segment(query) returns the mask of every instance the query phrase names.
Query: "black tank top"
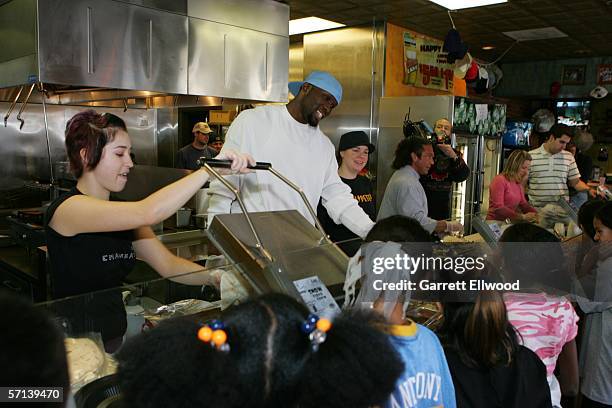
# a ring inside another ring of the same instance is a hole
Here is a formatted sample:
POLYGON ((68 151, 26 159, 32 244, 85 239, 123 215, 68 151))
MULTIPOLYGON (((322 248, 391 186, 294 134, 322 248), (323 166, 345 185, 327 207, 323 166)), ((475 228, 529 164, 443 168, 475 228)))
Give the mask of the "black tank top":
POLYGON ((69 237, 61 235, 48 225, 57 209, 68 199, 82 193, 74 187, 70 192, 55 200, 48 208, 45 218, 45 226, 52 284, 52 290, 54 299, 77 295, 82 295, 57 304, 56 312, 67 318, 71 325, 69 334, 77 335, 86 332, 100 332, 104 341, 122 336, 127 328, 126 316, 120 290, 116 288, 121 285, 124 278, 134 267, 136 259, 132 243, 134 234, 132 230, 127 231, 84 233, 69 237))

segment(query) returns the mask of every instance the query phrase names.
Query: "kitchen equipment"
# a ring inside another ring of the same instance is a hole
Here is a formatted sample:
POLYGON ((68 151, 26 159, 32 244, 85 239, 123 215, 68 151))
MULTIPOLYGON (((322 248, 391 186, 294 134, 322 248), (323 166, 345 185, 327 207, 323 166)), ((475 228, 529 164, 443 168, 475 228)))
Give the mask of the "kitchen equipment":
POLYGON ((476 216, 472 217, 471 224, 472 229, 477 232, 492 249, 496 249, 498 246, 498 241, 502 233, 500 223, 496 222, 488 222, 480 217, 476 216))
POLYGON ((15 211, 15 218, 22 222, 34 224, 38 226, 42 226, 44 222, 44 214, 41 208, 34 208, 32 209, 23 209, 15 211))
POLYGON ((21 107, 18 113, 16 118, 20 123, 19 129, 20 131, 23 127, 25 123, 25 121, 22 117, 22 113, 23 113, 28 103, 34 88, 37 85, 34 83, 32 83, 29 90, 24 102, 23 102, 21 107))
POLYGON ((219 214, 214 217, 209 227, 208 233, 211 241, 226 257, 236 264, 236 268, 253 287, 259 293, 274 291, 282 292, 302 300, 296 286, 297 281, 316 276, 330 291, 332 295, 341 293, 349 258, 335 245, 329 240, 300 188, 275 170, 269 163, 259 163, 253 169, 269 171, 299 193, 316 221, 317 229, 296 210, 257 212, 251 213, 247 212, 237 188, 222 177, 212 166, 230 167, 231 162, 211 159, 201 159, 201 164, 234 194, 243 212, 231 214, 219 214))
POLYGON ((37 208, 25 209, 15 211, 12 216, 7 217, 7 221, 9 225, 11 235, 14 241, 19 245, 25 248, 30 255, 35 252, 36 248, 46 244, 46 237, 43 224, 43 219, 44 215, 42 209, 37 208))
POLYGON ((196 192, 195 199, 195 214, 202 214, 206 213, 208 208, 210 197, 208 193, 208 188, 202 188, 196 192))
POLYGON ((195 226, 198 228, 202 229, 206 229, 208 226, 207 222, 208 216, 207 214, 196 214, 194 217, 195 226))
POLYGON ((192 210, 188 208, 180 208, 176 213, 176 227, 180 228, 181 227, 186 227, 190 226, 190 219, 192 210))
POLYGON ((100 378, 84 386, 75 394, 74 398, 77 406, 83 408, 94 408, 105 407, 109 408, 122 406, 120 398, 121 398, 121 392, 118 379, 117 374, 110 375, 100 378))
POLYGON ((22 84, 19 89, 5 116, 4 117, 4 125, 6 128, 8 124, 8 120, 22 92, 23 92, 24 87, 22 84))
MULTIPOLYGON (((457 138, 457 149, 461 151, 464 159, 472 171, 465 182, 453 184, 452 203, 452 217, 459 219, 466 225, 472 225, 471 219, 487 212, 489 201, 489 187, 494 177, 498 174, 501 167, 503 141, 502 134, 506 125, 506 105, 481 103, 463 98, 456 98, 454 102, 453 129, 457 138)), ((468 229, 467 233, 474 232, 468 229)))
POLYGON ((49 200, 50 196, 50 189, 48 184, 40 183, 36 181, 29 181, 17 187, 6 190, 2 190, 2 194, 0 194, 0 209, 8 209, 12 210, 22 208, 38 207, 43 202, 49 200))
POLYGON ((53 174, 56 181, 61 188, 70 188, 76 185, 76 179, 70 171, 70 163, 67 161, 57 161, 52 164, 53 170, 53 174))

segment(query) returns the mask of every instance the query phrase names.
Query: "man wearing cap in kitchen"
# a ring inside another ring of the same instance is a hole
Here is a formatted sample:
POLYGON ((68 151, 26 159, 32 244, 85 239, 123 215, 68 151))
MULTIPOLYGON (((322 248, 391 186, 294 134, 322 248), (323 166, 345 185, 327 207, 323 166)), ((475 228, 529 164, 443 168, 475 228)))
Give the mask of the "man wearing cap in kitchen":
POLYGON ((213 149, 218 153, 219 153, 223 146, 224 142, 223 138, 222 136, 215 133, 213 133, 209 140, 209 147, 213 149))
POLYGON ((192 131, 194 138, 192 143, 180 149, 176 154, 175 167, 184 169, 195 170, 199 169, 200 167, 197 163, 197 161, 200 157, 213 158, 219 153, 209 146, 208 147, 209 138, 213 132, 208 123, 202 122, 198 122, 193 127, 192 131))
MULTIPOLYGON (((269 105, 243 111, 238 115, 229 128, 223 150, 238 148, 254 157, 259 161, 270 162, 275 169, 302 188, 310 205, 315 210, 320 199, 332 220, 337 224, 343 224, 359 237, 364 237, 374 224, 352 195, 349 187, 339 177, 334 145, 319 127, 319 122, 330 114, 342 100, 342 85, 328 72, 312 71, 303 82, 291 82, 288 89, 296 96, 286 105, 269 105)), ((297 192, 267 171, 256 171, 246 176, 226 178, 239 188, 247 210, 251 212, 296 209, 313 225, 315 221, 297 192)), ((211 199, 208 211, 209 215, 240 212, 240 208, 232 193, 218 181, 212 181, 210 188, 211 199)))
POLYGON ((465 181, 468 177, 470 173, 470 169, 465 162, 460 151, 453 149, 450 143, 452 130, 452 126, 449 120, 445 118, 440 118, 435 123, 434 130, 436 138, 434 142, 434 151, 435 155, 434 164, 426 175, 421 177, 420 181, 426 193, 428 206, 428 213, 431 218, 438 220, 445 220, 450 218, 451 206, 451 199, 453 184, 465 181))
MULTIPOLYGON (((339 168, 338 173, 342 182, 349 186, 354 198, 358 201, 360 206, 372 220, 376 220, 376 209, 371 180, 361 174, 368 162, 369 156, 376 149, 370 142, 368 135, 362 130, 345 133, 341 136, 338 151, 339 168)), ((353 256, 361 246, 362 242, 356 235, 343 225, 336 224, 329 216, 324 206, 320 202, 317 211, 317 215, 324 229, 328 233, 331 240, 349 256, 353 256)))

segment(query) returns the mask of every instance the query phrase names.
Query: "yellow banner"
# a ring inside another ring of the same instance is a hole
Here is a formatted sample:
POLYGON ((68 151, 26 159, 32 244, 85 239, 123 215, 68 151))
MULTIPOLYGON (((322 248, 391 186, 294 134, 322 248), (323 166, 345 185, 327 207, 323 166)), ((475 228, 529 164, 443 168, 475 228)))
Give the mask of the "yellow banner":
POLYGON ((453 93, 453 86, 454 64, 447 63, 447 56, 446 52, 442 51, 443 46, 443 42, 438 40, 415 37, 412 33, 404 32, 404 83, 419 87, 441 90, 453 93))

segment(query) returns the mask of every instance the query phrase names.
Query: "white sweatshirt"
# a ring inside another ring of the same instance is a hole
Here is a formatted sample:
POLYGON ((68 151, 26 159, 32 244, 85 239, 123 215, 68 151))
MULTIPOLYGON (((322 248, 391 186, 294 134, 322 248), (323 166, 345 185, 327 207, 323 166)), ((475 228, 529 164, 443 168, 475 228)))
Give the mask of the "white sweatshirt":
MULTIPOLYGON (((334 147, 330 140, 319 128, 298 122, 290 114, 285 106, 271 105, 243 111, 234 121, 228 131, 222 151, 229 149, 250 154, 258 161, 271 163, 274 168, 302 189, 315 212, 320 198, 333 221, 344 225, 360 237, 365 237, 374 224, 354 199, 348 186, 342 182, 339 176, 334 147)), ((295 209, 314 225, 314 220, 298 193, 268 171, 258 170, 253 173, 241 176, 226 176, 227 180, 239 188, 248 212, 273 211, 295 209)), ((240 212, 240 208, 232 193, 217 180, 213 180, 210 185, 211 198, 208 210, 209 215, 240 212)))

